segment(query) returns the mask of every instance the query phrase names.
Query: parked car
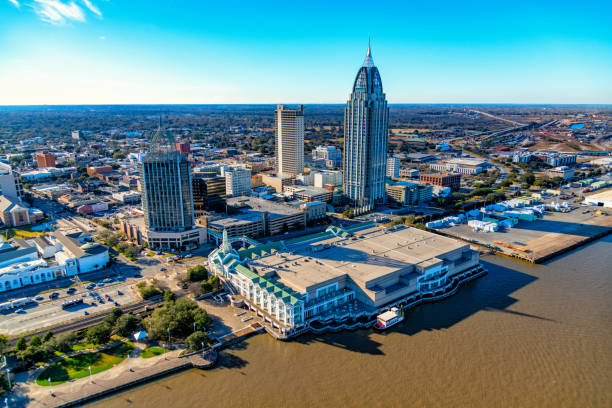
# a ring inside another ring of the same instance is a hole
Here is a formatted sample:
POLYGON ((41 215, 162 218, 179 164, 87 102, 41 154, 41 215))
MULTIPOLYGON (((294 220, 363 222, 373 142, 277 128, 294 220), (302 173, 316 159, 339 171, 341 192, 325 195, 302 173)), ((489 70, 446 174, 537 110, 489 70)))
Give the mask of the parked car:
POLYGON ((83 313, 85 316, 89 315, 89 312, 85 310, 83 313))
POLYGON ((68 289, 67 292, 68 293, 73 293, 77 291, 77 289, 73 287, 72 287, 68 289))
POLYGON ((122 296, 124 294, 119 290, 117 290, 117 294, 118 296, 122 296))
POLYGON ((43 296, 37 296, 34 298, 36 301, 40 301, 44 300, 44 297, 43 296))
POLYGON ((18 314, 27 313, 25 310, 26 309, 20 308, 16 310, 15 313, 20 313, 18 314))
POLYGON ((59 297, 59 293, 55 292, 54 292, 49 295, 49 299, 54 299, 59 297))

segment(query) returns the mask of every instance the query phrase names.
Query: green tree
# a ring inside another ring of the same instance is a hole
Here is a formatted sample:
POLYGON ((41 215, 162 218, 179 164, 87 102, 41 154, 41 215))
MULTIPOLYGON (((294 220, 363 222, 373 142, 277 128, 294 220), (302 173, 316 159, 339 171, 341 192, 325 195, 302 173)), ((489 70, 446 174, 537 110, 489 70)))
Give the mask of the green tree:
POLYGON ((164 292, 164 302, 170 302, 175 300, 176 298, 175 294, 169 289, 166 289, 164 292))
POLYGON ((104 322, 108 323, 110 326, 114 326, 116 322, 123 313, 121 309, 116 307, 112 309, 110 313, 104 318, 104 322))
POLYGON ((86 338, 88 342, 95 344, 104 344, 108 342, 110 338, 112 331, 112 326, 107 323, 108 322, 104 322, 97 325, 91 327, 87 330, 86 334, 86 338))
POLYGON ((53 338, 53 334, 50 330, 46 332, 42 340, 46 343, 47 342, 53 338))
POLYGON ((0 335, 0 355, 3 354, 8 347, 8 337, 4 335, 0 335))
POLYGON ((152 340, 162 339, 166 339, 168 328, 172 337, 177 338, 184 338, 193 332, 193 326, 195 322, 197 328, 205 329, 211 324, 212 320, 204 309, 200 308, 195 302, 187 298, 179 298, 175 301, 166 303, 161 308, 157 308, 147 320, 145 327, 149 327, 150 323, 149 336, 152 340))
POLYGON ((59 334, 55 340, 55 346, 57 350, 66 353, 72 350, 72 346, 76 343, 77 339, 75 333, 71 332, 66 332, 68 333, 59 334))
POLYGON ((26 338, 22 337, 16 342, 15 349, 17 351, 22 351, 26 349, 27 348, 27 344, 25 339, 26 338))
POLYGON ((185 343, 190 351, 196 351, 202 349, 202 345, 207 346, 209 343, 209 339, 206 333, 200 331, 196 331, 188 336, 185 340, 185 343))
POLYGON ((198 265, 191 268, 187 271, 187 277, 189 281, 194 282, 201 281, 208 278, 208 273, 206 269, 203 265, 198 265))
POLYGON ((520 181, 526 184, 530 185, 534 184, 535 180, 535 176, 534 174, 530 172, 526 172, 520 177, 520 181))
POLYGON ((141 322, 139 318, 130 313, 122 315, 118 318, 115 324, 114 329, 117 334, 122 337, 127 337, 134 333, 141 322))
POLYGON ((201 288, 204 293, 207 293, 215 291, 219 289, 221 285, 219 278, 217 276, 211 275, 207 281, 203 281, 201 285, 201 288))
POLYGON ((40 336, 36 335, 30 339, 30 346, 35 347, 40 347, 42 343, 40 336))
POLYGON ((135 245, 128 245, 122 252, 124 256, 131 260, 136 260, 138 256, 140 253, 140 249, 135 245))
POLYGON ((344 210, 342 214, 347 218, 351 219, 354 218, 354 214, 353 212, 348 205, 346 205, 344 210))
POLYGON ((136 285, 142 298, 144 299, 148 299, 155 296, 159 295, 161 292, 157 289, 153 283, 149 284, 148 286, 146 282, 140 282, 136 285))

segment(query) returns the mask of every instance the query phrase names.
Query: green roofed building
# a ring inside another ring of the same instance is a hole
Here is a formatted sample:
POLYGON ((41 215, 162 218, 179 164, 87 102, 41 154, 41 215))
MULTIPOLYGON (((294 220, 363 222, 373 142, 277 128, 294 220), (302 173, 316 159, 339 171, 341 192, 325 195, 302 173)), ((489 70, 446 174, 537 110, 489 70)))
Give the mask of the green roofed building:
POLYGON ((223 278, 235 292, 235 298, 256 312, 271 333, 284 338, 323 326, 361 319, 367 321, 386 308, 418 299, 440 296, 454 292, 460 283, 482 273, 478 253, 471 250, 468 244, 418 229, 401 227, 386 229, 369 222, 344 227, 330 226, 326 231, 288 240, 255 245, 241 250, 233 249, 225 231, 222 244, 209 255, 209 263, 214 273, 223 278))

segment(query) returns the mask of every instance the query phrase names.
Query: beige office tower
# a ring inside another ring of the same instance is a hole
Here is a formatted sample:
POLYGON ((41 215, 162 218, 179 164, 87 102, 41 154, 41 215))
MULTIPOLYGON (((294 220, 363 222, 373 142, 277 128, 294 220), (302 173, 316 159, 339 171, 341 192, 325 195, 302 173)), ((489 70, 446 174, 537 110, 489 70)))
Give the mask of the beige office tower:
POLYGON ((298 105, 296 109, 289 109, 284 105, 278 105, 275 114, 275 144, 276 168, 278 175, 285 176, 294 176, 303 173, 304 167, 304 122, 303 105, 298 105))

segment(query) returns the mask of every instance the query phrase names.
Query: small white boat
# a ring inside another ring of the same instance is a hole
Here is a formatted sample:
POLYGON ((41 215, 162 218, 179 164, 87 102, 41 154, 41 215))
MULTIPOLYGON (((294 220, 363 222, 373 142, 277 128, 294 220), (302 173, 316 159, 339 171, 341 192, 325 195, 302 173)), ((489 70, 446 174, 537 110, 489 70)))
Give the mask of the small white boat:
POLYGON ((388 311, 382 313, 377 316, 377 321, 375 322, 373 327, 378 330, 384 330, 397 324, 404 320, 403 312, 399 309, 397 307, 393 307, 388 311))

